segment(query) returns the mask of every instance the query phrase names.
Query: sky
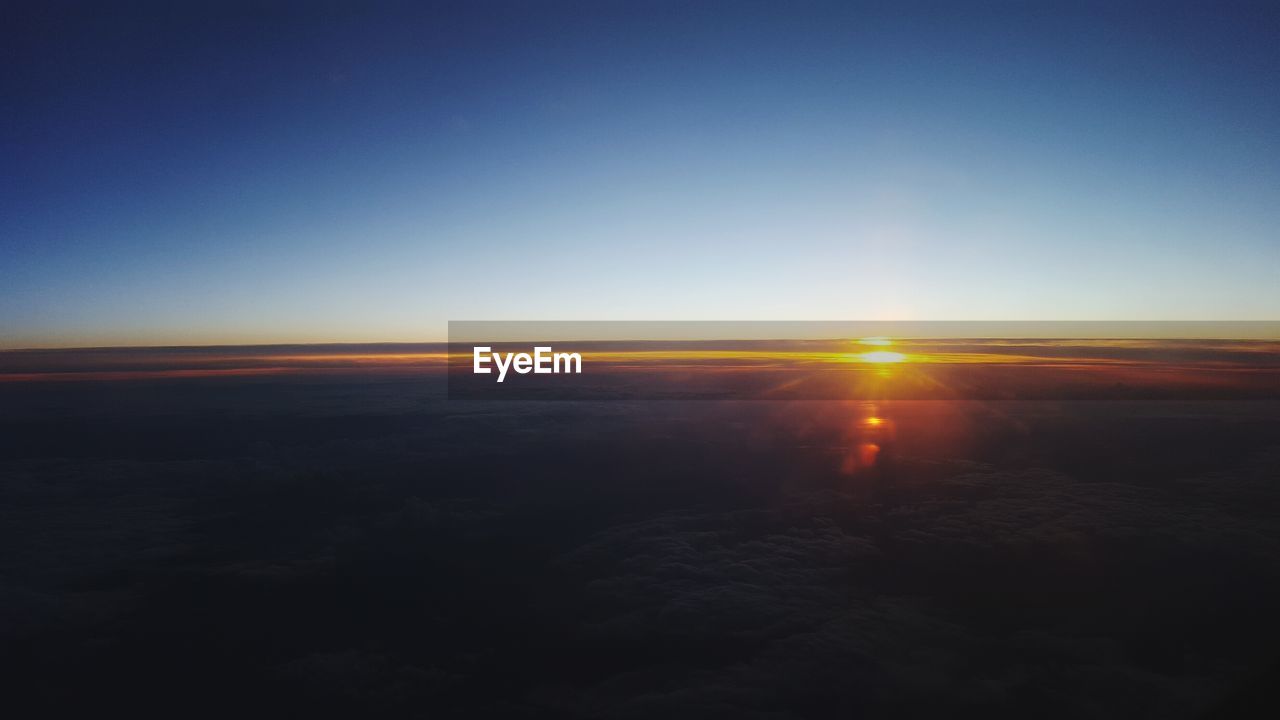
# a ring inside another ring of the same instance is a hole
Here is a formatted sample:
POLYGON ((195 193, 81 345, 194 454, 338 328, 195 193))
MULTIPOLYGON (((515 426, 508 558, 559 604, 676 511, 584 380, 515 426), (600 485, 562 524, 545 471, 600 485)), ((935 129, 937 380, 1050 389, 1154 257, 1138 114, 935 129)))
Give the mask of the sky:
POLYGON ((1280 320, 1280 10, 1273 4, 832 3, 658 2, 392 4, 332 3, 7 4, 0 38, 0 347, 441 340, 453 320, 1280 320))

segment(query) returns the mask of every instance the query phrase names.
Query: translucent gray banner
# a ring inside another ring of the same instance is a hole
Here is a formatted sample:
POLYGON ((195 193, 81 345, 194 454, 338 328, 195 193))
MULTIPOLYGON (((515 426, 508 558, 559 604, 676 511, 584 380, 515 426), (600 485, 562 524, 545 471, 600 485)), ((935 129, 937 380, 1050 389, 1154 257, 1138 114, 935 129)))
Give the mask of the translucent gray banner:
POLYGON ((449 323, 448 368, 449 398, 464 400, 997 400, 1280 399, 1280 322, 561 322, 457 321, 449 323))

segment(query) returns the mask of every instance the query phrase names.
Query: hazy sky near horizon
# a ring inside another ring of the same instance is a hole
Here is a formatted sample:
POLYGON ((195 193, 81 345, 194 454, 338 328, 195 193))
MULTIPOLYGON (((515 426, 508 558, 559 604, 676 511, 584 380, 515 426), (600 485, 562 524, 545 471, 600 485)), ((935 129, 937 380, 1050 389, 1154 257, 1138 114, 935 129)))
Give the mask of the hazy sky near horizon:
POLYGON ((1280 319, 1280 5, 1217 3, 1098 4, 1002 3, 474 3, 427 6, 345 3, 268 4, 269 8, 211 3, 7 6, 0 24, 0 346, 443 340, 448 319, 693 320, 1280 319))

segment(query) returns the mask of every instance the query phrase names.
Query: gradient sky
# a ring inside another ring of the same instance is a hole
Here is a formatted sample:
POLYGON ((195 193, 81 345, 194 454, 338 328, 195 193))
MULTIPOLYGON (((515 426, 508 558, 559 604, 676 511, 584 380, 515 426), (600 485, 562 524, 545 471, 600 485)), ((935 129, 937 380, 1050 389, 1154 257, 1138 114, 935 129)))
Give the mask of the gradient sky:
POLYGON ((266 10, 217 2, 60 6, 6 4, 0 29, 0 347, 443 339, 449 319, 1280 319, 1280 5, 1207 3, 1051 8, 1050 4, 504 3, 358 9, 355 2, 272 4, 266 10))

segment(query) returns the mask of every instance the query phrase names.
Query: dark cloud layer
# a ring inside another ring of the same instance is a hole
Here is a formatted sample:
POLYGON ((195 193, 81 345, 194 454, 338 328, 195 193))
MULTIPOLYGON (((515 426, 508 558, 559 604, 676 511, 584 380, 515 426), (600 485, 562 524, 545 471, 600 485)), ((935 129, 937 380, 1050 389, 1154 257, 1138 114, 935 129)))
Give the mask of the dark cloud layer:
MULTIPOLYGON (((601 603, 586 627, 605 644, 632 647, 667 643, 692 649, 683 662, 612 678, 573 700, 572 708, 612 716, 787 716, 796 709, 834 708, 918 716, 967 710, 987 716, 1024 713, 1068 717, 1184 716, 1223 690, 1235 668, 1189 658, 1148 658, 1140 644, 1163 635, 1163 652, 1204 653, 1215 640, 1195 633, 1202 613, 1260 611, 1259 599, 1233 597, 1231 584, 1263 579, 1272 592, 1280 579, 1280 538, 1273 519, 1260 511, 1219 502, 1196 502, 1131 485, 1083 482, 1046 470, 961 475, 917 492, 914 501, 892 508, 850 507, 851 497, 835 493, 802 498, 780 508, 719 514, 677 514, 612 529, 563 558, 601 603), (729 658, 698 658, 696 648, 729 641, 740 650, 729 658)), ((1215 475, 1214 493, 1230 497, 1231 486, 1280 472, 1280 462, 1267 455, 1233 475, 1215 475)), ((1237 618, 1209 632, 1252 631, 1237 618)))
POLYGON ((283 401, 236 400, 235 388, 190 389, 191 411, 137 397, 94 418, 49 413, 41 421, 76 440, 10 445, 0 467, 0 597, 4 671, 22 697, 56 713, 124 707, 142 715, 301 712, 317 716, 576 717, 1197 717, 1224 705, 1276 658, 1280 593, 1280 461, 1274 409, 1261 404, 1019 404, 958 408, 912 405, 887 408, 899 431, 875 468, 848 473, 839 459, 849 449, 854 408, 831 404, 489 405, 445 402, 410 385, 329 385, 288 411, 283 401))

